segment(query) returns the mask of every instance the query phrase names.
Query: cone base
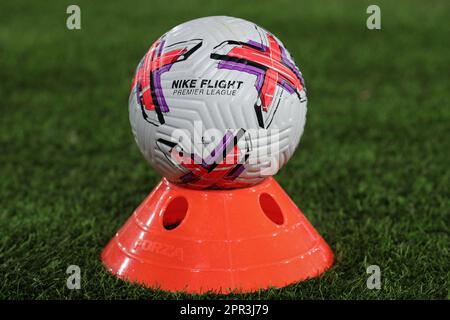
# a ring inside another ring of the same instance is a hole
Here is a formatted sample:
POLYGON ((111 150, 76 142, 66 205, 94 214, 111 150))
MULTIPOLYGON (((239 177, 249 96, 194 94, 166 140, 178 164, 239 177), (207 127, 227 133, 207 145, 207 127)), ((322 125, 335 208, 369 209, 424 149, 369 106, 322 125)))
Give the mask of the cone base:
POLYGON ((229 190, 192 190, 177 186, 163 179, 138 208, 105 248, 101 256, 103 262, 109 271, 121 278, 150 287, 171 291, 182 291, 190 293, 204 293, 210 291, 218 293, 243 292, 250 292, 271 287, 280 287, 319 275, 333 264, 333 252, 288 196, 273 178, 268 178, 261 183, 250 188, 229 190))

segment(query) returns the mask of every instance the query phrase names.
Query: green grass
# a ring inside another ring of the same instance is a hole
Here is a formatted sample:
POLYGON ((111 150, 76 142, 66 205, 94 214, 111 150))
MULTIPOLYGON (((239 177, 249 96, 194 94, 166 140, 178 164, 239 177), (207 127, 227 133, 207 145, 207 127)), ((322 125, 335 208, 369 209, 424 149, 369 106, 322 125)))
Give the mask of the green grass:
POLYGON ((196 17, 211 15, 231 15, 251 20, 270 30, 282 40, 295 58, 305 77, 308 90, 309 106, 306 130, 295 156, 277 176, 278 180, 335 251, 335 266, 321 277, 286 287, 231 297, 285 299, 361 299, 450 298, 449 214, 450 210, 450 139, 449 72, 450 6, 447 1, 404 1, 378 2, 382 11, 382 30, 372 32, 365 27, 369 1, 281 1, 275 6, 272 1, 193 1, 187 4, 183 1, 141 1, 133 2, 76 1, 82 9, 82 31, 70 31, 65 28, 66 8, 73 1, 0 1, 0 299, 145 298, 214 298, 214 295, 194 296, 151 290, 121 281, 106 272, 99 259, 100 251, 160 178, 142 158, 133 140, 128 120, 127 99, 132 74, 137 63, 153 41, 173 26, 196 17), (82 268, 82 290, 66 289, 66 269, 72 263, 82 268), (382 290, 366 289, 366 266, 378 264, 382 272, 382 290))

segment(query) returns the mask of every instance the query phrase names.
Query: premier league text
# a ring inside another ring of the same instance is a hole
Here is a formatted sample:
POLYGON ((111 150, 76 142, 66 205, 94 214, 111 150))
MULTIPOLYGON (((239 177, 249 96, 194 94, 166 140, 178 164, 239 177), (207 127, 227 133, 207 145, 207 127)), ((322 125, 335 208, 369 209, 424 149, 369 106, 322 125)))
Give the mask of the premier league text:
POLYGON ((200 79, 181 79, 177 80, 173 80, 171 88, 174 90, 172 95, 229 95, 233 96, 237 94, 238 90, 242 87, 243 81, 229 80, 222 80, 200 79))

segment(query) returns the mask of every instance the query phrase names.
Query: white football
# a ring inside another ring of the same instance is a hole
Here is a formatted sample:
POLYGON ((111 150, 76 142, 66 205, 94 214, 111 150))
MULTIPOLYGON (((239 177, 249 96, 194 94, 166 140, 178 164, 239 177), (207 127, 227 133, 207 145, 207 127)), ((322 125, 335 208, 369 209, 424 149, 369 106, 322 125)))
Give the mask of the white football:
POLYGON ((266 30, 251 22, 239 18, 216 16, 193 20, 175 27, 154 42, 137 67, 132 84, 129 100, 129 117, 135 139, 146 160, 161 174, 171 182, 198 189, 216 189, 239 188, 253 185, 274 174, 287 162, 297 147, 305 125, 307 105, 303 76, 280 40, 266 30))

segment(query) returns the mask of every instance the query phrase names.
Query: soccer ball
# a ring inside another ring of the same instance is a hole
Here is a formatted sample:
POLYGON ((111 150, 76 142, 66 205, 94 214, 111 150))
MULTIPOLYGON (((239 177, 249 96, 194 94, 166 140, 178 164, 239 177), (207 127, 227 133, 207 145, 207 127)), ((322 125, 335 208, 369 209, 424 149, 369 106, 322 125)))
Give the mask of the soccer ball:
POLYGON ((257 25, 242 19, 217 15, 193 20, 175 27, 154 42, 137 67, 132 83, 129 99, 129 117, 135 139, 146 160, 160 173, 170 181, 190 188, 207 189, 225 189, 251 186, 274 174, 285 164, 295 151, 303 131, 306 119, 307 101, 304 81, 301 73, 283 44, 274 35, 257 25))

